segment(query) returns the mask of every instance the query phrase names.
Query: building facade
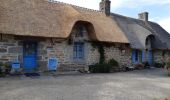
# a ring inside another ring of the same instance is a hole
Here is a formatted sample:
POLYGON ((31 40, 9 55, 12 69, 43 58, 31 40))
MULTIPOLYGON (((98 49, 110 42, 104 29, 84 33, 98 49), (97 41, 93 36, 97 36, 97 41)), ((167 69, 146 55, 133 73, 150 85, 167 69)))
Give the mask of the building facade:
POLYGON ((88 66, 94 64, 99 63, 100 55, 98 49, 94 47, 94 43, 98 44, 103 45, 104 49, 104 55, 107 62, 111 59, 114 59, 119 62, 119 66, 131 66, 135 64, 147 62, 152 65, 157 62, 164 62, 169 61, 170 53, 170 44, 168 44, 170 41, 170 36, 162 27, 155 23, 148 21, 148 13, 146 12, 139 14, 139 19, 130 18, 128 17, 116 14, 110 12, 110 0, 102 0, 100 4, 100 9, 101 10, 97 11, 55 1, 39 0, 35 1, 35 0, 26 1, 20 0, 11 1, 7 0, 5 1, 1 1, 0 6, 0 15, 1 13, 0 22, 0 62, 6 63, 19 62, 23 71, 26 72, 39 71, 41 72, 50 70, 67 71, 88 70, 88 66), (55 65, 51 67, 50 59, 56 59, 53 63, 55 65))

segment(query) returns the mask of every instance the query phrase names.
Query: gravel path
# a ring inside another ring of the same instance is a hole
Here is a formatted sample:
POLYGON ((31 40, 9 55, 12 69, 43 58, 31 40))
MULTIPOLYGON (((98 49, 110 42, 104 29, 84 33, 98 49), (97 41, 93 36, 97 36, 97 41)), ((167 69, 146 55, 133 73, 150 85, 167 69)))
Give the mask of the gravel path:
POLYGON ((75 75, 71 75, 49 76, 44 76, 31 78, 22 76, 23 77, 16 77, 0 78, 0 100, 156 100, 164 100, 163 98, 170 96, 170 77, 167 76, 165 71, 162 69, 145 69, 147 70, 142 70, 127 72, 116 73, 106 74, 95 74, 75 75))

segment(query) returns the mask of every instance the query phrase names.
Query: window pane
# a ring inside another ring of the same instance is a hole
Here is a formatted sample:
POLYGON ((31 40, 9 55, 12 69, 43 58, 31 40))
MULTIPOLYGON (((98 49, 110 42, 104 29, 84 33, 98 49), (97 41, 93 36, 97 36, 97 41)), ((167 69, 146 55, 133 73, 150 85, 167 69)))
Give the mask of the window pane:
POLYGON ((75 43, 74 44, 74 59, 82 59, 84 56, 84 49, 83 51, 84 47, 84 44, 82 43, 77 42, 75 43))

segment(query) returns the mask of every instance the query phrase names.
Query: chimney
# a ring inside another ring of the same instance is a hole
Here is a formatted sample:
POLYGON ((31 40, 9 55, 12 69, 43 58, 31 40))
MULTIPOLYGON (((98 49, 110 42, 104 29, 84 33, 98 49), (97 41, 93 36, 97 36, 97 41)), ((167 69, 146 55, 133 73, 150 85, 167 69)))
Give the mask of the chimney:
POLYGON ((101 1, 99 7, 100 5, 100 11, 105 12, 105 13, 108 17, 110 14, 110 9, 111 1, 109 0, 103 0, 101 1))
POLYGON ((143 12, 138 14, 139 19, 144 21, 148 21, 148 14, 150 13, 146 12, 143 12))

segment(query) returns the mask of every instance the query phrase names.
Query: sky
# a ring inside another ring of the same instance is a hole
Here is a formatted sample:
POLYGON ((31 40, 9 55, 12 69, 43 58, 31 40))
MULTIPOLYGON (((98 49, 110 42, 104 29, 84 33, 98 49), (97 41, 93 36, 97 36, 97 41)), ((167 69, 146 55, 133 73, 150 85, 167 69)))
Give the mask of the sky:
MULTIPOLYGON (((114 13, 120 14, 126 16, 136 18, 138 18, 138 13, 145 12, 149 12, 149 20, 152 21, 156 22, 161 25, 164 29, 170 33, 170 0, 110 0, 111 2, 111 12, 114 13)), ((98 10, 99 8, 99 2, 102 0, 57 0, 55 1, 59 1, 67 3, 72 4, 83 7, 98 10)))

